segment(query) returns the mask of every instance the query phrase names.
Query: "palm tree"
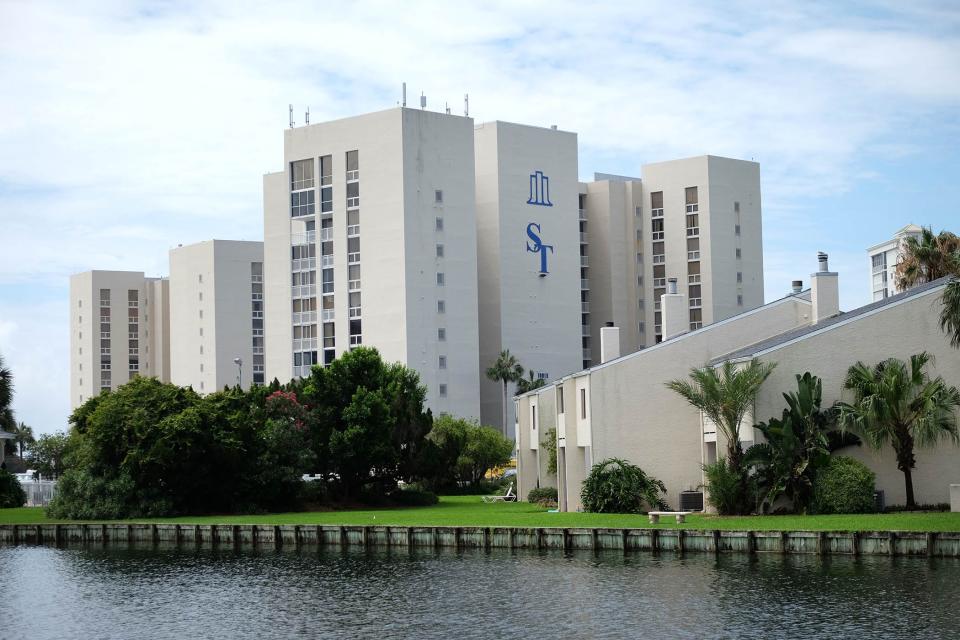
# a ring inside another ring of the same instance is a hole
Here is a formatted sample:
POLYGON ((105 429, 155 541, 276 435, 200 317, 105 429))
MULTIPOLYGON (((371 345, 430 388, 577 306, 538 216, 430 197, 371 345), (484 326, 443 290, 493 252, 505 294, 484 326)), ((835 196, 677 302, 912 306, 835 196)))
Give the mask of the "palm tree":
POLYGON ((922 353, 911 356, 909 364, 891 357, 870 368, 859 361, 848 369, 844 387, 854 393, 853 403, 842 402, 837 405, 841 425, 862 435, 874 448, 879 449, 889 443, 895 451, 898 467, 904 475, 907 508, 916 507, 911 471, 916 468, 915 447, 933 446, 943 438, 960 441, 956 412, 960 405, 960 390, 947 385, 941 377, 931 380, 923 368, 932 360, 930 354, 922 353))
POLYGON ((901 246, 902 256, 896 267, 896 283, 899 289, 906 289, 926 282, 930 282, 949 275, 959 276, 957 256, 960 252, 960 237, 948 231, 944 231, 934 234, 932 228, 924 227, 919 236, 909 236, 904 239, 901 246))
POLYGON ((523 379, 524 369, 515 356, 514 357, 508 349, 500 352, 498 358, 486 371, 487 378, 491 380, 502 384, 502 433, 507 434, 507 407, 508 395, 507 386, 509 382, 516 382, 523 379))
POLYGON ((953 255, 953 276, 942 293, 941 300, 943 306, 941 310, 940 321, 941 328, 948 336, 953 347, 960 348, 960 250, 953 255))
POLYGON ((743 450, 739 432, 741 423, 747 412, 752 406, 761 386, 776 366, 772 363, 765 364, 755 358, 742 367, 728 361, 718 368, 708 367, 690 370, 689 380, 676 379, 667 383, 667 387, 681 395, 715 424, 727 439, 727 462, 735 470, 742 470, 743 450))
POLYGON ((516 393, 519 395, 545 386, 546 382, 543 378, 535 378, 535 372, 532 370, 528 370, 528 378, 523 378, 522 376, 516 381, 517 383, 516 393))
POLYGON ((14 429, 12 432, 15 436, 14 441, 18 447, 18 454, 22 461, 24 455, 24 449, 25 447, 34 443, 35 439, 33 432, 32 427, 21 421, 14 429))
POLYGON ((0 430, 13 432, 15 425, 12 408, 11 408, 13 396, 13 378, 12 373, 9 369, 4 367, 3 359, 0 355, 0 430))

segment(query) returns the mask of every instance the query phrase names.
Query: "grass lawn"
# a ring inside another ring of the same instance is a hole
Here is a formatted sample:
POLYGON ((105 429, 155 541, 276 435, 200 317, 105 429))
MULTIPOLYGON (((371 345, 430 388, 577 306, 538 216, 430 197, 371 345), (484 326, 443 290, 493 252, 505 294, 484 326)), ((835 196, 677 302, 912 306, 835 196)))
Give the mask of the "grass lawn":
MULTIPOLYGON (((573 513, 550 513, 528 503, 509 503, 483 504, 479 496, 444 496, 436 506, 424 507, 281 513, 260 515, 229 515, 136 520, 139 522, 157 522, 203 524, 315 524, 341 525, 460 526, 646 528, 651 527, 645 515, 573 513)), ((764 530, 852 530, 869 531, 880 530, 923 531, 960 531, 960 513, 927 512, 915 513, 809 516, 773 516, 723 517, 704 515, 693 515, 680 527, 692 529, 764 530)), ((0 509, 0 524, 57 523, 46 518, 42 508, 0 509)), ((671 529, 679 527, 672 520, 656 526, 671 529)))

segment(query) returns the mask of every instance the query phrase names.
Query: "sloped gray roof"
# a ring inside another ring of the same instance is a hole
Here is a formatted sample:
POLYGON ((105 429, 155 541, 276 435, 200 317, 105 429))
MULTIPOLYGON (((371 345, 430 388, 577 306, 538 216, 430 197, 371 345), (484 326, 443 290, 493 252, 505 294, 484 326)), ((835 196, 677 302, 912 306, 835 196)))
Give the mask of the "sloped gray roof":
POLYGON ((910 298, 916 297, 932 290, 944 287, 951 277, 945 277, 934 281, 920 285, 906 291, 863 306, 848 312, 842 312, 836 316, 815 324, 793 329, 713 359, 709 364, 716 365, 728 360, 737 360, 751 357, 759 353, 776 347, 837 324, 866 315, 874 311, 893 305, 910 298))

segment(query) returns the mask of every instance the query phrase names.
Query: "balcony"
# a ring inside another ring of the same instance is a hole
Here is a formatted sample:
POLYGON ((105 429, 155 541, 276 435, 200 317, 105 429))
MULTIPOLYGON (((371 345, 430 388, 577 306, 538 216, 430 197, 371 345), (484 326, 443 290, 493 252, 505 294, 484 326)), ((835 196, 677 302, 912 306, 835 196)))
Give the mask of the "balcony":
POLYGON ((310 232, 295 233, 291 235, 291 246, 311 244, 316 242, 316 231, 308 231, 310 232))
POLYGON ((581 325, 581 335, 585 337, 590 337, 591 335, 591 330, 589 325, 581 325))
POLYGON ((361 290, 361 281, 358 279, 354 280, 348 280, 348 291, 352 292, 361 290))
POLYGON ((702 308, 702 298, 689 298, 689 306, 691 309, 702 308))
POLYGON ((348 254, 348 264, 360 264, 360 252, 353 252, 348 254))
POLYGON ((292 298, 310 298, 316 296, 316 285, 300 285, 298 286, 291 286, 292 298))
POLYGON ((359 180, 359 170, 347 170, 346 173, 346 181, 351 182, 359 180))
POLYGON ((589 290, 589 283, 588 279, 581 279, 581 290, 589 290))
MULTIPOLYGON (((314 270, 316 267, 316 258, 303 258, 299 259, 293 259, 291 263, 291 270, 294 272, 314 270)), ((332 266, 332 259, 331 264, 332 266)))
POLYGON ((347 225, 347 237, 354 237, 359 236, 360 231, 360 227, 359 223, 354 225, 347 225))
POLYGON ((349 307, 349 318, 354 319, 362 318, 361 313, 361 307, 357 306, 358 307, 349 307))
POLYGON ((335 317, 335 309, 321 309, 321 320, 324 322, 332 322, 335 317))
POLYGON ((652 240, 655 241, 664 240, 664 231, 654 231, 650 234, 652 235, 652 240))
POLYGON ((655 335, 662 335, 662 325, 658 324, 654 324, 654 329, 655 335))
POLYGON ((579 220, 587 220, 587 215, 585 210, 584 209, 580 209, 579 208, 578 213, 579 220))
POLYGON ((589 302, 581 302, 581 312, 584 313, 589 313, 589 302))
POLYGON ((359 195, 354 197, 348 197, 346 206, 348 210, 351 209, 359 208, 359 195))
POLYGON ((665 254, 653 254, 652 258, 652 262, 654 265, 659 264, 664 264, 665 262, 665 254))
POLYGON ((583 244, 587 244, 588 242, 588 233, 586 232, 581 232, 579 233, 580 243, 583 244))
POLYGON ((700 231, 699 227, 688 227, 686 231, 687 233, 687 237, 691 238, 700 236, 700 231))
POLYGON ((333 240, 333 228, 331 227, 320 228, 319 232, 320 240, 323 241, 329 241, 333 240))
POLYGON ((294 325, 309 324, 315 324, 317 320, 317 311, 307 311, 305 312, 296 312, 292 313, 292 322, 294 325))
POLYGON ((584 348, 583 350, 582 348, 582 358, 583 360, 588 361, 592 360, 592 350, 588 348, 584 348))
POLYGON ((653 281, 653 286, 656 288, 661 288, 666 287, 666 278, 654 278, 653 281))
POLYGON ((701 274, 692 274, 688 275, 688 284, 697 284, 701 283, 701 274))
POLYGON ((317 338, 307 338, 303 339, 293 339, 293 351, 312 351, 317 349, 318 342, 317 338))
POLYGON ((698 203, 694 203, 690 204, 686 204, 686 213, 689 214, 693 213, 697 213, 699 209, 698 207, 698 203))
POLYGON ((696 251, 688 251, 688 258, 687 256, 688 261, 695 261, 700 259, 700 251, 698 250, 696 251))
POLYGON ((356 335, 350 335, 349 338, 350 342, 349 343, 351 347, 358 346, 362 344, 362 335, 358 334, 356 335))
POLYGON ((580 266, 583 267, 588 267, 589 265, 589 261, 588 256, 582 255, 580 257, 580 266))
POLYGON ((664 212, 663 208, 653 208, 655 209, 651 209, 651 217, 655 219, 658 218, 663 218, 663 212, 664 212))

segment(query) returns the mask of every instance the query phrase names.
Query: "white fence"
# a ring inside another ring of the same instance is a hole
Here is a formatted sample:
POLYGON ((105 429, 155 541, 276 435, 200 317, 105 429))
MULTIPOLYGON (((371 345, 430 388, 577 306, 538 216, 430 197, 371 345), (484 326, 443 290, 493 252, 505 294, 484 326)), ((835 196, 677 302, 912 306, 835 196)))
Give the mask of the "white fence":
POLYGON ((25 506, 34 507, 47 506, 50 502, 56 493, 57 480, 29 480, 27 481, 21 481, 21 486, 24 490, 27 496, 27 501, 25 506))

